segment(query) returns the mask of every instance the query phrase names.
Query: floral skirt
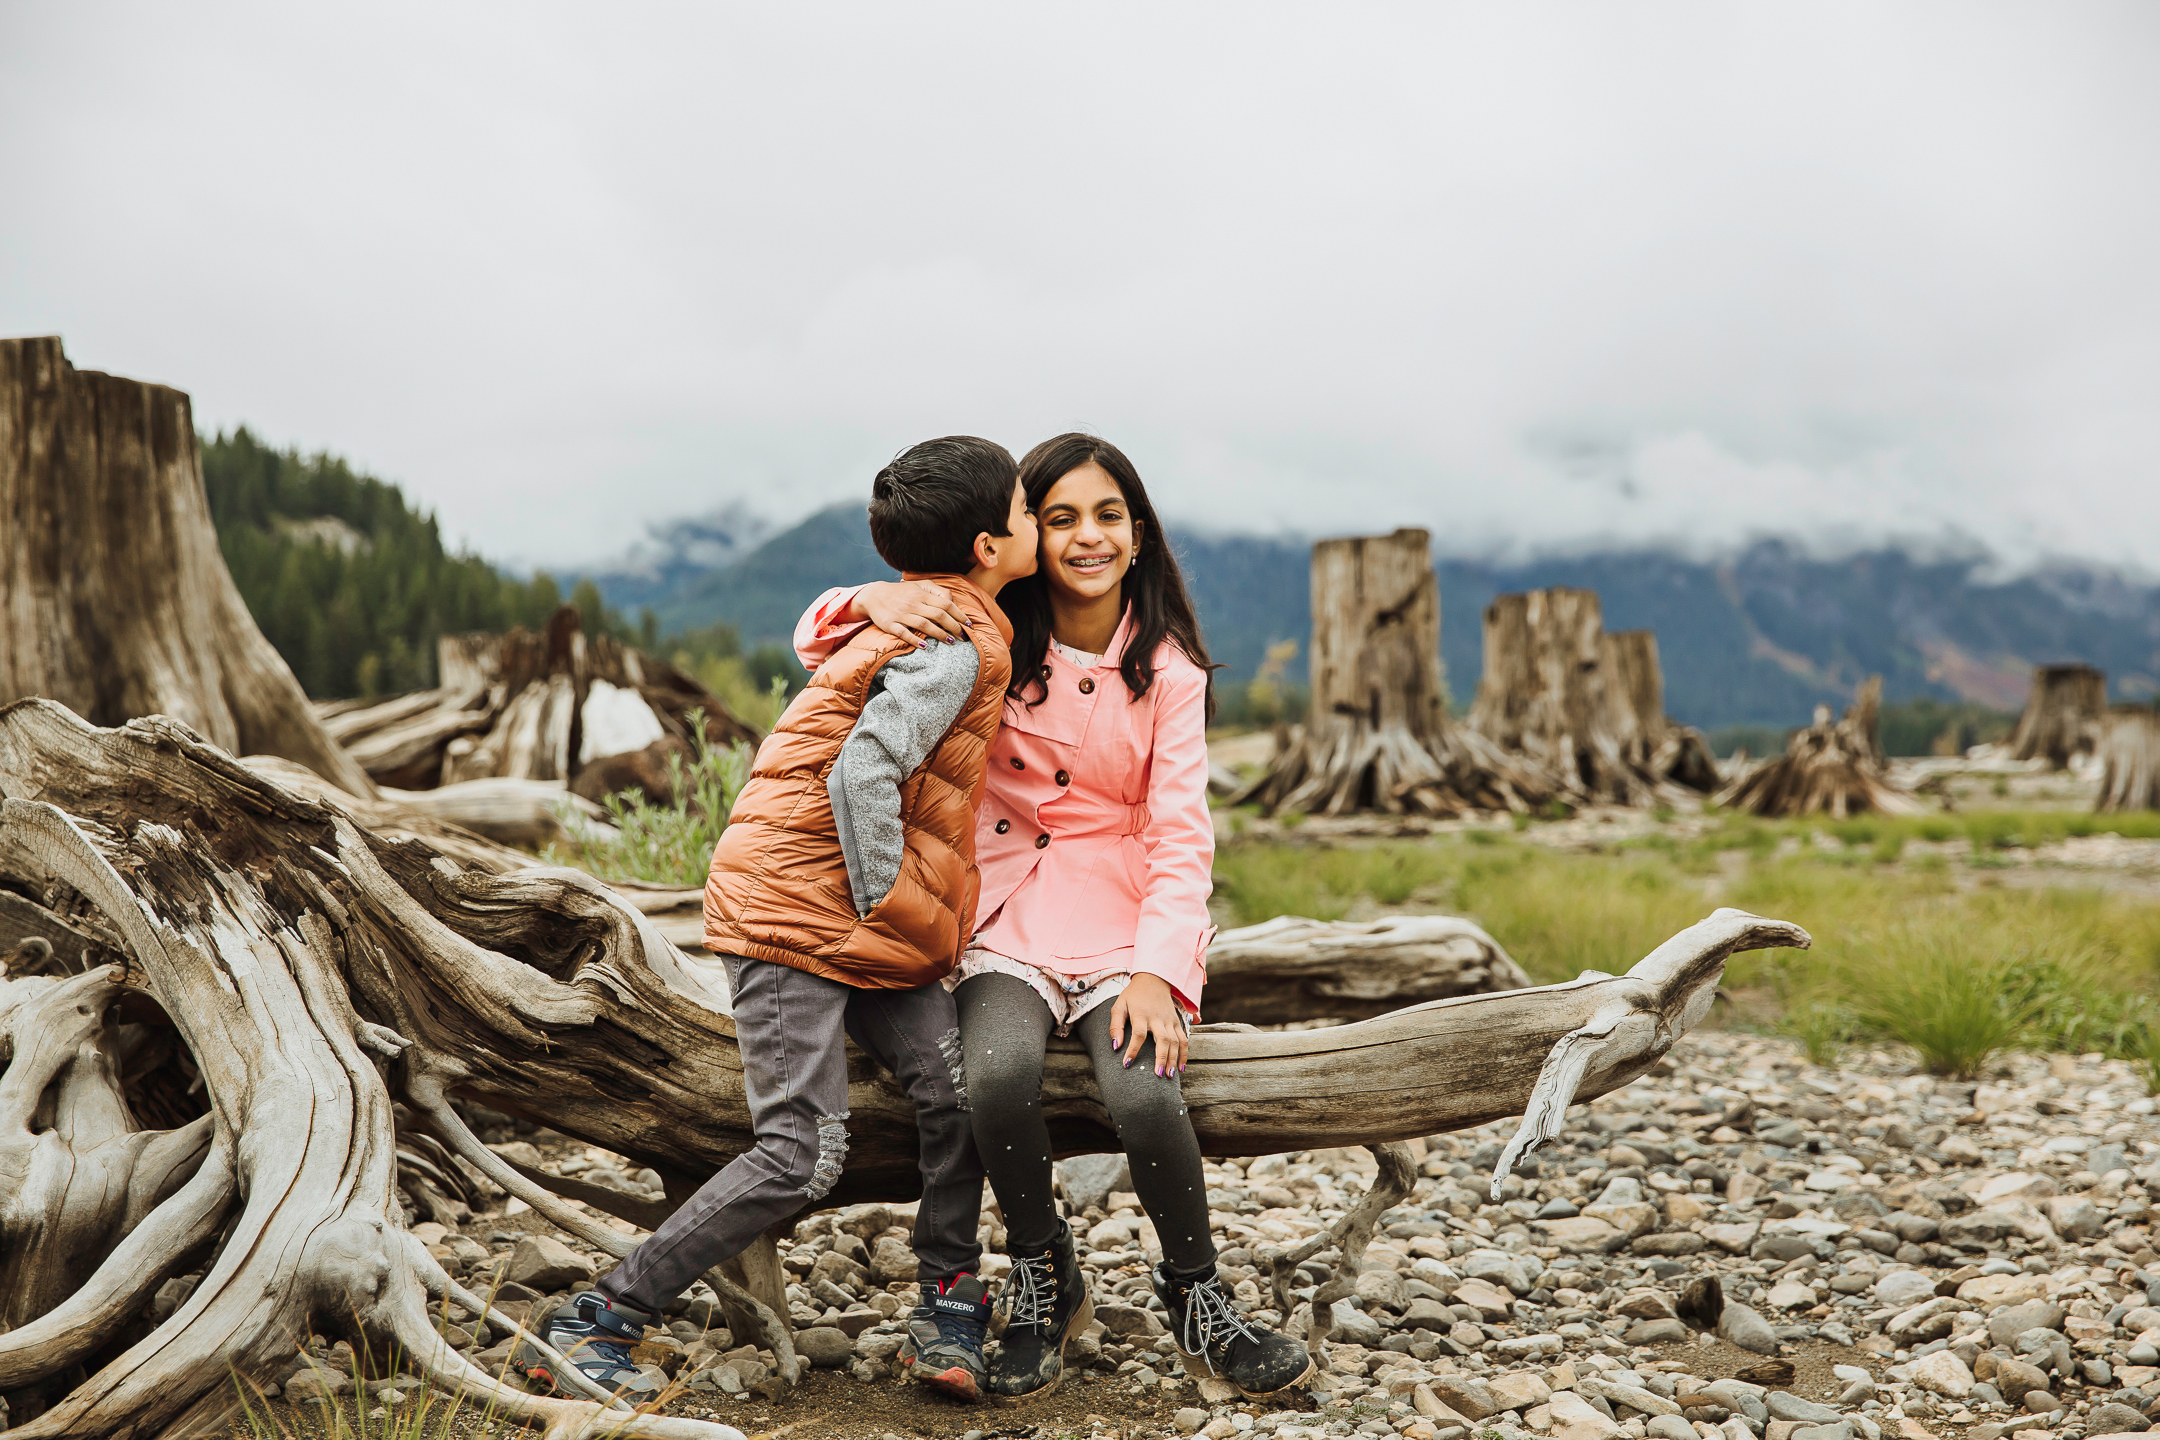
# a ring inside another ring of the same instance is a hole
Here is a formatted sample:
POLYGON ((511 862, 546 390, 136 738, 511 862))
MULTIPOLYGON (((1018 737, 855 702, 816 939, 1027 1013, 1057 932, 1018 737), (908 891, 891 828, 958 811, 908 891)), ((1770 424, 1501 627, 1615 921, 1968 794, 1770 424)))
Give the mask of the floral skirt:
MULTIPOLYGON (((958 966, 942 981, 949 992, 973 976, 995 973, 1011 976, 1029 985, 1043 999, 1056 1025, 1055 1034, 1069 1036, 1072 1024, 1097 1006, 1115 999, 1133 979, 1131 971, 1115 969, 1074 976, 1051 971, 971 944, 964 952, 958 966)), ((1181 1007, 1179 1012, 1189 1030, 1190 1020, 1181 1007)))

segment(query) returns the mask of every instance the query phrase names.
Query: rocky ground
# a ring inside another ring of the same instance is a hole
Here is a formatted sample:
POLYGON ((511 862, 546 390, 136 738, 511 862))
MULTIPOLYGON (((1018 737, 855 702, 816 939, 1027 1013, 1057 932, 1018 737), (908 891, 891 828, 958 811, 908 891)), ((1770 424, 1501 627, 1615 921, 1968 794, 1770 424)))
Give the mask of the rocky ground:
MULTIPOLYGON (((2090 1057, 2016 1057, 1979 1086, 1915 1076, 1898 1056, 1854 1052, 1839 1071, 1810 1067, 1788 1041, 1709 1032, 1686 1038, 1655 1074, 1572 1114, 1566 1142, 1535 1156, 1493 1202, 1485 1186, 1509 1125, 1424 1142, 1419 1190, 1385 1219, 1353 1298, 1333 1306, 1319 1374, 1287 1401, 1250 1402, 1182 1369, 1146 1280, 1154 1233, 1108 1161, 1070 1166, 1066 1179, 1098 1304, 1098 1323, 1075 1347, 1076 1374, 1054 1395, 1013 1406, 952 1407, 893 1379, 899 1317, 914 1300, 904 1207, 868 1206, 809 1218, 782 1250, 803 1351, 820 1367, 798 1391, 777 1386, 769 1354, 735 1342, 701 1292, 645 1352, 677 1389, 670 1410, 792 1436, 1239 1436, 1401 1435, 1416 1440, 1543 1435, 1557 1439, 1918 1440, 1922 1435, 2082 1437, 2145 1430, 2160 1398, 2160 1272, 2146 1196, 2160 1185, 2160 1126, 2131 1067, 2090 1057)), ((1224 1272, 1262 1323, 1278 1323, 1259 1253, 1312 1235, 1356 1202, 1375 1170, 1364 1151, 1321 1151, 1210 1166, 1224 1272)), ((589 1279, 599 1264, 512 1204, 431 1237, 439 1255, 518 1314, 589 1279)), ((505 1152, 590 1181, 642 1192, 657 1177, 623 1173, 616 1158, 557 1137, 496 1130, 505 1152)), ((320 1346, 283 1378, 289 1399, 349 1387, 350 1357, 320 1346)), ((451 1338, 491 1366, 506 1360, 505 1341, 454 1309, 451 1338)), ((352 1399, 369 1411, 413 1403, 408 1382, 383 1380, 352 1399)), ((1331 1251, 1306 1265, 1289 1323, 1302 1327, 1331 1251)))

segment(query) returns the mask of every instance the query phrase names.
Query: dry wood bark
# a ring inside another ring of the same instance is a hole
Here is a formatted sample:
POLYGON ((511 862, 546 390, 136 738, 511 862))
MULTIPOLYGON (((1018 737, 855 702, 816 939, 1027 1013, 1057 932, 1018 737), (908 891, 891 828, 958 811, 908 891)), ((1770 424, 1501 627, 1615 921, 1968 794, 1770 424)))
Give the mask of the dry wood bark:
POLYGON ((693 713, 702 714, 706 744, 756 743, 760 737, 696 680, 665 661, 606 636, 586 636, 577 609, 563 605, 540 635, 518 626, 504 635, 446 635, 438 641, 439 688, 373 703, 329 702, 317 707, 326 728, 381 785, 416 791, 486 778, 570 784, 588 769, 664 742, 689 750, 693 713))
POLYGON ((2066 768, 2076 756, 2092 753, 2107 709, 2105 673, 2085 664, 2036 665, 2028 701, 2011 740, 2011 757, 2020 760, 2045 759, 2054 769, 2066 768))
MULTIPOLYGON (((422 806, 406 803, 410 797, 434 792, 407 792, 378 789, 376 799, 365 800, 341 790, 303 767, 274 757, 248 756, 240 762, 295 795, 329 804, 343 810, 376 836, 389 841, 420 840, 461 866, 489 873, 506 873, 533 865, 534 856, 450 820, 443 819, 422 806)), ((548 792, 561 797, 559 789, 548 792)))
POLYGON ((369 779, 322 730, 290 669, 256 627, 226 569, 210 517, 188 395, 170 388, 72 367, 57 337, 0 340, 0 703, 30 696, 48 696, 102 726, 153 713, 175 716, 231 752, 277 754, 306 765, 353 793, 370 793, 369 779))
POLYGON ((1312 575, 1311 709, 1302 731, 1283 735, 1268 772, 1234 799, 1277 810, 1336 815, 1360 810, 1452 816, 1476 809, 1525 811, 1544 801, 1552 790, 1547 777, 1447 720, 1439 658, 1439 601, 1427 530, 1405 528, 1386 536, 1325 540, 1314 545, 1312 575))
POLYGON ((2097 811, 2160 810, 2160 713, 2146 706, 2118 706, 2103 717, 2097 754, 2103 766, 2095 807, 2097 811))
MULTIPOLYGON (((112 1119, 136 1157, 110 1177, 145 1198, 117 1218, 100 1216, 61 1279, 40 1283, 69 1297, 0 1338, 1 1388, 61 1384, 20 1433, 39 1437, 174 1434, 224 1415, 234 1374, 259 1375, 311 1329, 399 1347, 422 1374, 485 1396, 497 1388, 438 1339, 424 1310, 430 1295, 481 1308, 404 1229, 394 1177, 423 1134, 602 1253, 623 1254, 632 1243, 482 1146, 449 1102, 461 1096, 607 1147, 659 1172, 674 1197, 749 1144, 740 1062, 718 966, 691 962, 619 895, 579 872, 535 868, 505 875, 458 867, 422 840, 384 841, 337 808, 305 799, 161 717, 99 731, 55 704, 28 700, 0 711, 0 886, 35 905, 58 903, 126 960, 68 981, 10 981, 0 1020, 10 1055, 27 1055, 26 1007, 58 983, 97 993, 72 1050, 8 1069, 11 1084, 85 1063, 85 1046, 127 1047, 126 1022, 163 1034, 167 1053, 102 1096, 107 1109, 143 1106, 200 1076, 207 1113, 147 1126, 112 1119), (125 1346, 143 1296, 184 1264, 205 1234, 217 1237, 206 1276, 175 1314, 125 1346), (107 1007, 106 992, 148 1004, 107 1007)), ((1724 909, 1664 945, 1624 976, 1433 1002, 1334 1029, 1288 1033, 1200 1030, 1185 1091, 1204 1149, 1230 1155, 1391 1141, 1482 1124, 1526 1109, 1525 1140, 1550 1132, 1571 1099, 1591 1099, 1642 1074, 1707 1011, 1725 960, 1737 950, 1808 943, 1799 928, 1724 909)), ((912 1106, 867 1064, 852 1072, 849 1165, 828 1204, 917 1193, 912 1106)), ((1044 1105, 1061 1154, 1116 1148, 1083 1052, 1061 1042, 1048 1059, 1044 1105)), ((728 1431, 504 1391, 492 1395, 505 1413, 576 1433, 711 1436, 728 1431)), ((767 1340, 791 1363, 786 1331, 775 1316, 767 1340)), ((752 1299, 717 1271, 713 1288, 747 1306, 752 1299)))
POLYGON ((1918 814, 1922 805, 1890 776, 1877 733, 1882 679, 1875 675, 1864 682, 1846 714, 1833 722, 1827 707, 1818 706, 1813 724, 1791 736, 1785 753, 1739 774, 1715 799, 1719 805, 1769 817, 1825 814, 1840 818, 1859 813, 1918 814))

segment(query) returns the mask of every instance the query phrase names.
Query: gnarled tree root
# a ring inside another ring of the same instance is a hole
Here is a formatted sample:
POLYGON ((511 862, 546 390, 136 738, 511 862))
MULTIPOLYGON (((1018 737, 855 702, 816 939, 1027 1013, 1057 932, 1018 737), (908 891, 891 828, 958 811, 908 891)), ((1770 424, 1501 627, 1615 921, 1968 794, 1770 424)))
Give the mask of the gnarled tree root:
POLYGON ((1317 1288, 1311 1302, 1311 1318, 1305 1344, 1316 1357, 1330 1330, 1333 1304, 1354 1294, 1368 1246, 1383 1214, 1413 1193, 1417 1177, 1414 1157, 1406 1143, 1390 1142, 1369 1147, 1379 1166, 1373 1184, 1359 1202, 1331 1225, 1296 1245, 1269 1247, 1259 1255, 1269 1271, 1274 1302, 1287 1321, 1294 1308, 1289 1285, 1300 1264, 1327 1249, 1336 1249, 1339 1256, 1334 1275, 1317 1288))
MULTIPOLYGON (((348 1329, 359 1341, 398 1348, 420 1374, 562 1436, 733 1437, 729 1427, 610 1411, 595 1403, 536 1397, 492 1379, 450 1350, 428 1321, 425 1296, 448 1282, 404 1226, 393 1194, 396 1159, 391 1097, 371 1049, 397 1049, 379 1026, 356 1015, 336 965, 345 941, 317 909, 281 909, 296 879, 283 855, 224 855, 173 823, 145 819, 124 835, 41 802, 0 801, 7 848, 80 891, 119 932, 148 992, 180 1031, 207 1082, 210 1116, 173 1133, 133 1132, 116 1088, 75 1101, 76 1113, 104 1098, 107 1114, 60 1113, 37 1140, 63 1146, 71 1134, 93 1139, 92 1156, 125 1135, 137 1151, 130 1208, 151 1212, 147 1224, 107 1223, 127 1238, 85 1288, 30 1330, 50 1330, 71 1304, 107 1322, 139 1306, 141 1289, 176 1264, 224 1195, 241 1199, 206 1277, 163 1324, 11 1435, 76 1437, 203 1433, 226 1420, 236 1401, 231 1376, 262 1373, 316 1326, 348 1329), (181 1154, 200 1159, 199 1180, 156 1208, 181 1154), (130 1261, 129 1271, 96 1291, 115 1261, 130 1261)), ((66 1050, 69 1073, 109 1067, 104 1013, 121 978, 109 969, 49 984, 30 1006, 64 1004, 73 1024, 42 1024, 31 1045, 19 1029, 5 1084, 26 1090, 66 1050)), ((32 1374, 56 1357, 33 1336, 10 1351, 32 1374)), ((18 1094, 4 1116, 26 1129, 32 1115, 18 1094)))

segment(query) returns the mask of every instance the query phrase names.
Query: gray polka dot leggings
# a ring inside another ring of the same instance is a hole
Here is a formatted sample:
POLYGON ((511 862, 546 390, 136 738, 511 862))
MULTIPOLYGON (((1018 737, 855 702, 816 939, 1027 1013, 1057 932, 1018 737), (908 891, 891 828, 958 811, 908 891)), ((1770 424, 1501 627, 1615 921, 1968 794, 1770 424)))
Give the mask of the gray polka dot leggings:
MULTIPOLYGON (((1013 976, 991 973, 968 978, 955 991, 977 1150, 1004 1213, 1009 1252, 1020 1254, 1047 1250, 1057 1233, 1058 1220, 1053 1199, 1051 1144, 1041 1105, 1045 1050, 1056 1024, 1047 1005, 1031 987, 1013 976)), ((1089 1010, 1072 1028, 1091 1057, 1099 1090, 1128 1158, 1137 1195, 1156 1228, 1168 1268, 1180 1276, 1212 1268, 1215 1262, 1201 1153, 1186 1110, 1179 1077, 1155 1075, 1152 1038, 1128 1068, 1109 1037, 1112 1002, 1089 1010)))

